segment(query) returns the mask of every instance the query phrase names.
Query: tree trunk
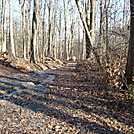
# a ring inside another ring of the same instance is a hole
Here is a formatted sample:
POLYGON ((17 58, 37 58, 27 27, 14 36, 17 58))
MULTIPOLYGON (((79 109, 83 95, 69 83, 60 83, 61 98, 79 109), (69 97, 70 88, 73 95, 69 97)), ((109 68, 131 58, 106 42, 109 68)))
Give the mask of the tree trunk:
POLYGON ((109 44, 109 40, 108 31, 109 30, 108 26, 109 28, 108 23, 108 17, 109 19, 108 14, 109 16, 108 12, 109 2, 110 4, 109 0, 107 3, 107 0, 105 0, 105 8, 106 22, 106 33, 104 34, 106 34, 105 38, 106 46, 106 59, 108 64, 110 61, 110 56, 109 58, 110 51, 109 44))
MULTIPOLYGON (((95 45, 95 36, 94 32, 95 24, 95 14, 96 0, 88 0, 87 4, 86 5, 86 11, 85 9, 86 13, 86 21, 88 28, 89 32, 90 30, 90 35, 92 39, 93 45, 95 45)), ((88 37, 87 31, 85 34, 86 34, 85 38, 86 36, 86 57, 87 59, 91 58, 91 53, 92 47, 91 49, 92 44, 89 43, 91 43, 88 37)))
POLYGON ((48 44, 47 48, 48 46, 47 52, 47 56, 50 56, 51 50, 51 7, 52 1, 50 0, 48 6, 48 44))
MULTIPOLYGON (((91 15, 89 20, 89 18, 88 16, 88 20, 86 19, 85 18, 84 14, 81 7, 80 2, 79 0, 75 0, 77 6, 80 16, 81 19, 84 27, 85 31, 87 37, 85 38, 87 38, 86 43, 87 41, 89 46, 86 46, 86 54, 87 52, 86 58, 90 58, 89 57, 88 53, 90 54, 90 52, 89 52, 87 53, 88 50, 91 50, 95 56, 97 63, 101 66, 100 58, 94 46, 95 45, 94 36, 94 32, 93 34, 94 30, 94 25, 96 24, 91 24, 92 23, 96 22, 94 20, 94 19, 95 15, 94 17, 95 14, 94 13, 90 14, 91 15), (87 22, 88 21, 90 20, 90 28, 90 30, 88 25, 87 22), (93 20, 91 20, 92 18, 93 20)), ((91 3, 92 6, 95 6, 95 2, 97 1, 92 0, 91 3)), ((96 7, 92 7, 90 11, 90 13, 95 11, 94 8, 96 7)), ((86 15, 88 15, 87 12, 86 15)), ((90 2, 89 0, 88 3, 90 2)))
POLYGON ((104 22, 103 17, 103 9, 102 7, 103 5, 102 6, 103 2, 102 1, 104 0, 100 0, 99 6, 100 10, 100 18, 99 22, 100 20, 99 29, 99 39, 97 47, 98 47, 98 52, 100 56, 101 64, 102 62, 102 50, 101 49, 102 45, 100 45, 104 42, 103 39, 103 20, 104 22))
POLYGON ((58 39, 59 45, 58 46, 58 50, 59 54, 58 52, 58 58, 61 58, 62 56, 62 50, 61 52, 62 44, 62 37, 61 39, 62 32, 61 34, 62 29, 61 26, 62 28, 61 23, 61 19, 62 21, 61 15, 61 11, 59 11, 59 17, 58 24, 59 22, 58 26, 59 24, 58 31, 58 39))
POLYGON ((10 22, 10 34, 9 32, 10 36, 10 44, 11 54, 10 52, 11 56, 16 57, 15 52, 15 48, 14 39, 13 26, 12 12, 12 0, 10 0, 9 3, 10 11, 9 9, 10 15, 10 20, 9 18, 10 22))
POLYGON ((23 0, 21 3, 20 0, 19 1, 20 9, 21 23, 21 41, 23 48, 23 54, 25 61, 26 59, 26 50, 25 37, 25 33, 26 35, 25 30, 25 12, 24 8, 25 0, 23 0))
MULTIPOLYGON (((90 0, 87 1, 89 2, 85 3, 85 5, 86 17, 86 21, 89 32, 91 29, 92 18, 91 15, 92 15, 91 12, 93 12, 89 10, 91 10, 91 4, 90 0)), ((85 36, 86 40, 85 38, 86 42, 86 59, 92 58, 91 57, 91 51, 92 47, 91 47, 93 44, 92 45, 88 37, 88 34, 85 30, 85 36)), ((90 34, 90 35, 92 39, 91 32, 90 34)), ((92 40, 93 42, 93 39, 92 40)))
MULTIPOLYGON (((44 34, 42 35, 43 37, 42 37, 42 58, 43 58, 42 60, 44 59, 44 57, 46 57, 47 56, 47 43, 46 42, 47 42, 47 39, 46 39, 47 38, 47 32, 46 32, 46 21, 45 21, 45 18, 46 18, 46 2, 44 3, 44 7, 43 7, 43 21, 42 21, 42 30, 44 31, 42 33, 44 34)), ((43 61, 42 62, 43 62, 43 61)))
POLYGON ((130 84, 133 82, 134 82, 133 80, 132 82, 132 78, 134 74, 134 1, 132 0, 130 0, 130 6, 131 12, 131 16, 130 31, 130 38, 128 50, 128 54, 126 67, 126 71, 125 76, 127 80, 127 83, 130 84))
POLYGON ((1 28, 3 28, 2 33, 3 31, 3 37, 2 48, 2 52, 6 52, 7 51, 6 40, 6 12, 7 4, 6 0, 5 1, 3 9, 3 25, 2 23, 3 27, 1 28))
MULTIPOLYGON (((30 54, 31 40, 31 33, 30 29, 31 31, 30 24, 30 16, 31 18, 30 11, 30 3, 27 3, 26 17, 26 22, 27 20, 26 26, 27 30, 26 28, 27 32, 27 36, 26 40, 27 38, 26 47, 27 47, 26 51, 27 49, 26 53, 28 60, 30 57, 29 53, 30 54)), ((25 54, 24 53, 24 55, 25 55, 25 54)))
POLYGON ((37 2, 38 1, 34 0, 34 6, 33 13, 32 26, 32 32, 31 43, 30 52, 31 50, 30 61, 31 63, 35 63, 35 50, 36 44, 36 40, 37 36, 36 38, 37 34, 37 18, 36 14, 37 10, 37 2))
POLYGON ((67 39, 67 22, 66 9, 66 4, 65 0, 63 0, 64 10, 64 58, 67 59, 68 57, 68 52, 67 39))

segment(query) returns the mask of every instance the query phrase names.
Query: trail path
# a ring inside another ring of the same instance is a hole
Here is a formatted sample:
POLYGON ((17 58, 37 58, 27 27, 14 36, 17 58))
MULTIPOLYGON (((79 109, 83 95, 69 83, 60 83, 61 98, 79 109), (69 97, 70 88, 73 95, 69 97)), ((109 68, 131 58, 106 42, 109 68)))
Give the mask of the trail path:
MULTIPOLYGON (((27 79, 23 80, 25 79, 20 79, 18 80, 14 79, 10 80, 10 82, 15 83, 13 84, 9 83, 9 82, 8 80, 4 80, 0 82, 8 85, 11 85, 15 87, 18 86, 20 86, 20 89, 18 90, 13 91, 15 90, 13 90, 8 93, 4 92, 6 93, 4 95, 0 95, 0 99, 1 98, 5 100, 11 99, 10 98, 10 97, 17 94, 21 94, 23 92, 29 90, 35 90, 33 89, 37 88, 35 89, 40 88, 43 86, 44 89, 44 86, 50 83, 52 83, 53 79, 54 81, 55 75, 45 75, 44 72, 40 72, 38 77, 40 77, 42 75, 46 77, 47 77, 44 81, 39 84, 36 84, 36 85, 32 82, 26 82, 28 81, 27 79), (25 85, 22 85, 23 83, 25 85), (19 82, 22 81, 21 83, 19 82), (20 83, 21 85, 19 85, 20 83)), ((34 79, 36 77, 30 77, 30 79, 34 79)), ((7 90, 7 85, 6 88, 7 90)))
POLYGON ((92 72, 88 82, 82 82, 82 80, 78 78, 77 74, 80 70, 76 68, 77 63, 70 62, 64 67, 52 70, 43 71, 35 73, 28 73, 18 72, 14 70, 10 70, 5 68, 1 71, 0 78, 0 134, 4 134, 9 133, 16 134, 101 134, 123 134, 127 133, 125 128, 122 126, 130 126, 124 122, 118 121, 110 115, 109 116, 104 108, 106 102, 102 100, 97 101, 97 94, 95 94, 94 90, 101 90, 102 82, 96 79, 98 72, 96 71, 92 72), (120 123, 121 127, 116 125, 120 123))

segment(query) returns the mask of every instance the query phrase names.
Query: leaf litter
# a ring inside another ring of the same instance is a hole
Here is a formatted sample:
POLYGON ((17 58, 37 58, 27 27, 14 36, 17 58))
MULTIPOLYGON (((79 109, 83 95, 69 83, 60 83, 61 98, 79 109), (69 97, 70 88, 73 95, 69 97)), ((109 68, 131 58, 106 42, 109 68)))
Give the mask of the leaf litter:
MULTIPOLYGON (((30 79, 30 83, 39 84, 35 82, 39 79, 39 83, 44 81, 40 79, 45 79, 47 75, 54 75, 55 77, 54 81, 43 86, 37 86, 31 90, 27 90, 19 94, 14 94, 7 100, 0 99, 0 132, 3 133, 42 134, 86 134, 90 133, 97 134, 103 133, 104 134, 132 134, 134 127, 133 118, 134 120, 133 113, 132 102, 127 94, 127 99, 124 94, 118 93, 113 92, 106 84, 103 78, 104 74, 94 65, 90 65, 86 63, 76 63, 70 62, 64 67, 59 68, 51 71, 45 72, 45 77, 39 78, 37 74, 33 74, 18 72, 15 70, 11 70, 7 71, 6 76, 2 69, 4 76, 0 78, 8 80, 6 81, 10 83, 10 79, 6 79, 6 77, 28 80, 28 76, 30 79), (14 75, 10 73, 13 71, 14 75)), ((2 91, 3 86, 0 81, 0 90, 2 91)), ((22 87, 16 86, 15 90, 19 90, 18 88, 22 87)))

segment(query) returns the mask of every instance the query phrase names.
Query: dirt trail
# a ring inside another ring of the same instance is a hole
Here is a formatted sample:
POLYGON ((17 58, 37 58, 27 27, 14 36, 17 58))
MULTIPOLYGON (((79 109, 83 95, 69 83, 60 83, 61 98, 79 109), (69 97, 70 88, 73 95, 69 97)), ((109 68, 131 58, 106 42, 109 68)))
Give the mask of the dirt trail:
MULTIPOLYGON (((1 74, 0 78, 0 91, 2 92, 0 98, 0 133, 3 134, 7 133, 30 134, 91 134, 124 134, 128 132, 121 126, 119 128, 119 123, 122 125, 124 124, 119 122, 113 116, 107 114, 107 111, 102 109, 101 103, 104 103, 103 100, 97 101, 95 99, 96 97, 94 93, 94 99, 91 93, 94 89, 96 87, 100 88, 101 82, 99 82, 96 86, 94 82, 97 79, 91 76, 91 82, 83 82, 78 78, 77 74, 80 70, 76 68, 77 63, 70 62, 64 67, 53 70, 42 72, 25 74, 21 72, 14 71, 14 75, 13 75, 7 71, 13 71, 13 70, 5 70, 7 75, 1 74), (6 96, 8 96, 8 100, 6 100, 6 96), (3 92, 7 89, 6 93, 3 92), (5 95, 5 98, 1 97, 5 95), (118 124, 118 126, 115 125, 118 124)), ((129 125, 124 125, 125 127, 129 127, 129 125)), ((97 71, 92 73, 97 74, 97 71)))

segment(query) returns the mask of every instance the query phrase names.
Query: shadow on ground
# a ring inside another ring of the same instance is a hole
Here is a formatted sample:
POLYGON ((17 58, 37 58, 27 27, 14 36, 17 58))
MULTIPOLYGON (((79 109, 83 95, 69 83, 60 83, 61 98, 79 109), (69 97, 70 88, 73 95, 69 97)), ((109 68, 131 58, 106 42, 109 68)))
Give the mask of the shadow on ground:
MULTIPOLYGON (((23 93, 17 95, 13 95, 8 101, 9 101, 24 108, 30 109, 31 110, 37 113, 39 112, 56 119, 59 120, 66 122, 74 126, 78 127, 86 133, 94 133, 101 134, 99 133, 106 134, 104 133, 115 134, 125 134, 125 132, 116 128, 112 127, 109 126, 108 123, 101 119, 101 117, 106 118, 113 116, 109 114, 108 110, 111 108, 108 99, 109 98, 105 99, 101 96, 101 94, 93 96, 93 92, 95 93, 96 91, 92 91, 90 90, 86 91, 82 88, 80 89, 81 85, 71 86, 65 83, 60 85, 56 84, 48 84, 42 88, 38 87, 34 88, 32 92, 28 91, 24 91, 23 93), (100 106, 106 106, 106 107, 105 111, 100 108, 100 106), (77 112, 79 112, 85 116, 79 116, 79 113, 77 116, 77 112), (89 114, 91 117, 91 121, 89 117, 87 119, 84 117, 88 117, 89 114), (85 92, 88 95, 84 96, 85 92)), ((65 68, 58 70, 59 74, 54 74, 58 77, 70 78, 71 77, 75 79, 75 77, 64 74, 63 72, 68 72, 69 69, 69 73, 73 72, 72 67, 75 67, 72 65, 64 69, 65 68)), ((0 76, 0 78, 5 78, 10 81, 11 80, 15 80, 19 81, 19 79, 15 79, 13 78, 0 76)), ((19 85, 12 84, 7 82, 3 84, 19 87, 19 86, 19 85)), ((126 118, 119 121, 121 122, 128 125, 126 122, 126 118)), ((115 113, 121 120, 121 116, 115 113)), ((117 120, 119 119, 116 117, 111 117, 117 120)), ((0 88, 4 88, 6 87, 2 86, 0 88)), ((20 86, 23 90, 24 87, 20 86)), ((0 83, 4 83, 1 80, 0 83)), ((128 119, 127 122, 131 122, 128 119)), ((130 115, 133 113, 129 113, 130 115)), ((115 105, 116 103, 112 104, 115 105)), ((53 74, 55 73, 50 73, 53 74)))

